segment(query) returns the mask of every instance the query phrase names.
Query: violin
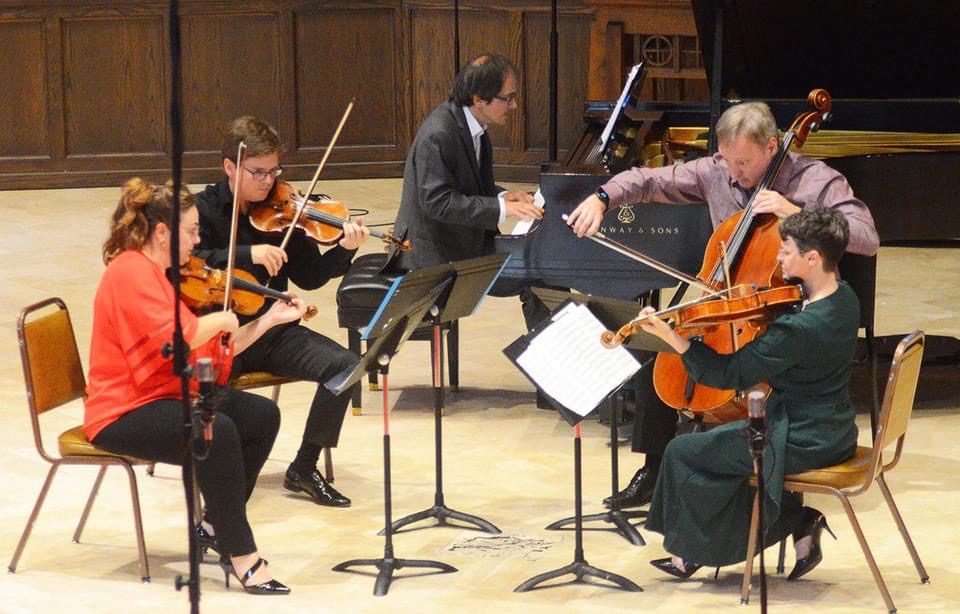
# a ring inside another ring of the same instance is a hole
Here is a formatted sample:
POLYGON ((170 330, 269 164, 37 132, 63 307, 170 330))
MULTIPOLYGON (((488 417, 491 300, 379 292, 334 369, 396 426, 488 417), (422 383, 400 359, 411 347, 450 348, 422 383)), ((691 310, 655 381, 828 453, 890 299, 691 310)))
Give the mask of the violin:
MULTIPOLYGON (((770 288, 758 288, 752 285, 745 284, 718 293, 723 298, 707 297, 711 300, 700 299, 660 311, 655 315, 662 318, 668 317, 673 320, 674 327, 678 329, 708 328, 743 321, 756 321, 769 322, 785 312, 795 308, 805 297, 802 285, 788 285, 770 288)), ((601 343, 608 348, 613 348, 622 344, 639 330, 642 323, 646 318, 638 318, 627 323, 615 332, 606 330, 601 336, 601 343)))
MULTIPOLYGON (((259 231, 265 233, 282 233, 287 231, 297 214, 297 210, 304 198, 297 189, 287 182, 277 180, 270 198, 250 208, 249 217, 252 226, 259 231)), ((349 211, 342 202, 322 198, 320 201, 308 201, 299 217, 295 227, 304 231, 309 238, 322 245, 334 245, 343 235, 343 225, 350 220, 349 211)), ((370 228, 370 234, 388 244, 397 246, 401 251, 410 251, 410 241, 398 239, 391 234, 370 228)))
MULTIPOLYGON (((203 310, 223 304, 227 277, 224 271, 210 267, 201 259, 192 255, 190 259, 180 270, 181 281, 180 286, 182 300, 193 310, 203 310)), ((250 273, 241 269, 234 269, 230 308, 237 313, 244 315, 253 315, 261 308, 267 297, 292 303, 293 296, 258 284, 256 278, 250 273)), ((317 314, 317 306, 309 306, 304 316, 305 321, 317 314)))

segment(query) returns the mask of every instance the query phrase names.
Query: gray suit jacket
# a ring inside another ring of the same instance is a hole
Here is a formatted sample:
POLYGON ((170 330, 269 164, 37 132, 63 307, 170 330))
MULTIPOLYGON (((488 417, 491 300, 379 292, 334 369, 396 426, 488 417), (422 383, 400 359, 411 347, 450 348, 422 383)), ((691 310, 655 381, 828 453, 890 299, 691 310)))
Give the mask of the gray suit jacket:
POLYGON ((454 102, 445 102, 437 107, 422 124, 409 151, 405 164, 402 200, 394 226, 395 234, 409 239, 412 250, 399 255, 399 269, 411 270, 492 253, 500 212, 497 196, 499 188, 494 184, 492 154, 489 138, 484 133, 481 163, 477 163, 474 147, 463 109, 454 102))

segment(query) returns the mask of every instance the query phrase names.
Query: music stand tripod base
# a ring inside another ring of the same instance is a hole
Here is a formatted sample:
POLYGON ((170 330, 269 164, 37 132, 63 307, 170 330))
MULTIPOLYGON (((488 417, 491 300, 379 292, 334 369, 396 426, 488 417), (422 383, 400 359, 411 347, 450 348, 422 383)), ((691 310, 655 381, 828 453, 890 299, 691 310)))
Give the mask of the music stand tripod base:
POLYGON ((392 357, 417 326, 440 293, 450 283, 448 279, 440 283, 423 298, 401 308, 399 313, 383 330, 356 367, 344 371, 324 384, 332 393, 341 394, 363 378, 367 372, 377 370, 382 377, 383 421, 384 496, 385 535, 383 558, 353 559, 338 564, 331 569, 341 572, 352 572, 354 567, 369 566, 376 567, 378 571, 373 592, 374 596, 384 596, 388 591, 395 571, 404 568, 421 568, 436 569, 438 573, 450 573, 458 571, 453 566, 437 561, 428 560, 400 559, 395 557, 392 540, 391 519, 392 508, 391 485, 388 366, 392 357))
MULTIPOLYGON (((391 531, 397 531, 406 526, 430 518, 436 519, 436 526, 448 526, 465 529, 482 531, 492 534, 501 534, 501 530, 492 523, 478 516, 451 509, 445 505, 443 489, 443 466, 442 447, 443 383, 444 346, 441 326, 445 323, 451 323, 468 316, 474 312, 500 272, 507 257, 504 253, 449 263, 455 273, 449 291, 430 311, 433 334, 431 345, 431 357, 433 361, 432 385, 434 390, 435 476, 434 506, 406 516, 393 522, 391 531), (450 524, 447 520, 454 520, 464 524, 450 524)), ((377 534, 384 535, 386 531, 382 530, 377 534)))
POLYGON ((539 588, 549 588, 549 586, 539 587, 544 582, 567 575, 574 575, 573 583, 584 583, 584 578, 593 577, 601 579, 610 583, 616 588, 631 592, 643 592, 642 588, 624 576, 592 566, 585 560, 582 537, 582 517, 580 512, 582 508, 581 487, 581 450, 580 427, 579 422, 575 428, 574 451, 575 491, 575 522, 576 540, 574 561, 566 566, 537 575, 521 583, 514 591, 519 592, 525 592, 539 588))

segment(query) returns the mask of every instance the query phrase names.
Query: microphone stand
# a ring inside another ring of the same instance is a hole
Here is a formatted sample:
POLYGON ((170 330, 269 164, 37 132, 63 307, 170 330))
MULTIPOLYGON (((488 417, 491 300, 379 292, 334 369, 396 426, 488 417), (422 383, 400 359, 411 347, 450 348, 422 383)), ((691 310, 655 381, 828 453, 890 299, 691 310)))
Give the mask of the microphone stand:
POLYGON ((557 11, 557 0, 551 0, 550 60, 549 89, 549 134, 548 139, 549 161, 556 162, 558 154, 558 48, 557 11))
POLYGON ((174 584, 178 591, 184 586, 188 586, 191 614, 199 613, 200 588, 199 583, 199 569, 200 553, 194 529, 194 523, 197 513, 194 507, 194 474, 191 450, 192 410, 189 387, 193 368, 187 363, 188 351, 184 340, 179 306, 181 302, 179 260, 180 195, 182 176, 182 129, 180 117, 181 67, 180 31, 178 1, 171 0, 169 8, 169 24, 171 67, 171 102, 170 106, 172 177, 172 211, 170 249, 172 276, 172 283, 174 290, 174 330, 172 343, 164 346, 164 356, 172 355, 174 375, 181 378, 182 415, 181 452, 183 482, 187 505, 189 548, 189 575, 186 580, 180 575, 176 576, 174 584))
POLYGON ((766 442, 764 418, 764 394, 758 391, 752 391, 748 396, 749 425, 748 430, 748 443, 753 460, 755 473, 757 477, 757 507, 758 511, 757 542, 759 553, 759 574, 761 613, 766 614, 767 610, 767 590, 764 557, 765 542, 764 537, 765 532, 764 515, 765 481, 763 471, 763 455, 766 442))
POLYGON ((460 62, 460 33, 459 4, 459 0, 454 0, 454 77, 458 74, 461 67, 460 62))

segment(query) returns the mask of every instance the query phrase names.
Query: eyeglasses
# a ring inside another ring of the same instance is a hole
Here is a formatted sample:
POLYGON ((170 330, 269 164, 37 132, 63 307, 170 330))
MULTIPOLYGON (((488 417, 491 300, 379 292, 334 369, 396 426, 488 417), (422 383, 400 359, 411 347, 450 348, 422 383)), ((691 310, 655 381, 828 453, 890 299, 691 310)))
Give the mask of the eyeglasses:
POLYGON ((241 167, 245 170, 257 181, 264 181, 270 178, 275 178, 281 175, 283 171, 283 167, 278 167, 268 170, 251 170, 245 167, 241 167))
POLYGON ((513 103, 517 101, 517 93, 513 92, 505 96, 497 94, 494 98, 502 101, 508 104, 513 103))

